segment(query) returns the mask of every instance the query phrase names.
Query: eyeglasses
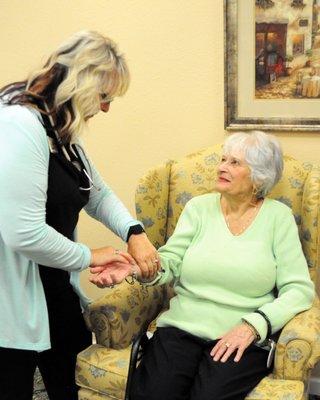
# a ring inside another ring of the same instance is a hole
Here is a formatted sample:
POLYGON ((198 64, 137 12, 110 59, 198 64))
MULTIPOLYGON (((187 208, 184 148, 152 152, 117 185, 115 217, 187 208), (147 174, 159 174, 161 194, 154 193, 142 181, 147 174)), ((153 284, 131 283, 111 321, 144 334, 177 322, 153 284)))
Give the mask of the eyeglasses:
POLYGON ((114 99, 112 97, 108 97, 110 96, 106 93, 99 93, 100 101, 101 102, 105 103, 109 103, 113 101, 114 99))

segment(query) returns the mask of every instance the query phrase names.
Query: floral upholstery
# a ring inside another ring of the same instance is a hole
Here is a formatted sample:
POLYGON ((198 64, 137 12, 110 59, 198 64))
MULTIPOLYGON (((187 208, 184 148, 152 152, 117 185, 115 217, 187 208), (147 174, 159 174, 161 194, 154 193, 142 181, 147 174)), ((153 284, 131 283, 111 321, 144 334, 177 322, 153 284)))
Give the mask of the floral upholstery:
POLYGON ((145 287, 137 283, 130 285, 125 282, 111 291, 109 290, 106 295, 90 305, 86 317, 89 326, 96 336, 97 343, 107 347, 118 349, 124 348, 130 345, 136 336, 147 328, 149 323, 156 317, 162 308, 163 300, 163 287, 145 287))
MULTIPOLYGON (((77 381, 80 386, 79 399, 123 399, 129 361, 130 345, 132 341, 155 317, 166 304, 173 291, 168 287, 144 287, 138 284, 132 285, 124 283, 112 290, 106 290, 106 295, 89 306, 87 313, 88 324, 96 334, 98 345, 93 345, 78 355, 77 372, 77 381)), ((216 174, 216 167, 221 155, 221 146, 215 146, 193 153, 178 161, 171 161, 152 170, 140 180, 136 194, 136 209, 138 218, 142 221, 151 240, 157 247, 161 246, 172 233, 183 207, 190 198, 213 191, 216 174)), ((284 327, 278 342, 273 373, 261 381, 257 387, 248 395, 246 399, 267 399, 296 400, 305 398, 308 378, 311 370, 320 358, 320 304, 318 298, 311 309, 298 315, 284 327)), ((289 156, 285 156, 285 168, 283 176, 270 195, 292 208, 299 230, 303 249, 307 259, 311 276, 315 282, 319 263, 319 247, 320 171, 319 167, 306 163, 301 163, 289 156)))
POLYGON ((131 349, 131 343, 140 332, 145 330, 158 314, 162 308, 164 301, 164 287, 144 287, 137 283, 130 285, 125 282, 112 290, 108 290, 105 296, 90 305, 86 316, 88 324, 95 333, 98 344, 91 346, 79 354, 77 359, 76 376, 77 384, 82 388, 79 392, 79 400, 98 399, 124 399, 125 388, 131 349))
POLYGON ((295 400, 299 400, 304 398, 304 386, 301 381, 289 380, 274 379, 271 377, 265 377, 253 391, 246 398, 246 400, 295 400))
POLYGON ((119 399, 123 399, 125 390, 126 380, 126 373, 128 366, 128 362, 130 355, 131 346, 130 346, 117 350, 96 344, 91 346, 81 353, 81 356, 78 360, 77 371, 78 369, 77 379, 81 386, 89 389, 93 388, 100 394, 104 394, 112 398, 119 399), (91 373, 83 375, 82 372, 87 370, 91 373))

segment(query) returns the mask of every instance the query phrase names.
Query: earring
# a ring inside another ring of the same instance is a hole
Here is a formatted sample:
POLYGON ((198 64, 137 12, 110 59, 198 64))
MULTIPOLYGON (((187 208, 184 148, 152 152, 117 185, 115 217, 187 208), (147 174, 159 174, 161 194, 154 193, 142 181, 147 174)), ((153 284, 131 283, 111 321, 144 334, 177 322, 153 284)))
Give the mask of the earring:
POLYGON ((258 199, 257 194, 258 196, 259 190, 255 185, 253 186, 252 195, 251 204, 255 206, 257 205, 258 199))
POLYGON ((254 185, 253 188, 252 192, 252 196, 256 198, 259 191, 257 187, 254 185))

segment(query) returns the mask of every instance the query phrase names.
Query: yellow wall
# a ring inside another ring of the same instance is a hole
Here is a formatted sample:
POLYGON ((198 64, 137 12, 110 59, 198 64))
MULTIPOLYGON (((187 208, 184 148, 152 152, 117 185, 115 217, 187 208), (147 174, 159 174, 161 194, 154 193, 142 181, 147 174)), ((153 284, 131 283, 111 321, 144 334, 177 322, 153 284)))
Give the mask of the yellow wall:
MULTIPOLYGON (((99 115, 90 122, 90 130, 84 137, 88 151, 104 178, 114 189, 130 210, 134 211, 134 189, 139 177, 149 168, 169 158, 176 158, 194 150, 222 141, 224 136, 223 121, 224 116, 223 35, 223 0, 46 0, 0 0, 0 52, 1 56, 0 73, 0 85, 25 78, 27 72, 45 60, 46 56, 66 37, 73 32, 86 28, 98 30, 114 39, 126 55, 132 75, 132 84, 126 96, 112 103, 110 114, 99 115)), ((320 134, 279 134, 284 150, 302 160, 318 161, 320 152, 320 134)), ((80 222, 80 240, 92 247, 97 247, 109 244, 120 247, 120 241, 116 239, 104 228, 83 215, 80 222)), ((84 273, 82 281, 88 294, 94 297, 101 295, 102 291, 87 283, 87 278, 84 273)))

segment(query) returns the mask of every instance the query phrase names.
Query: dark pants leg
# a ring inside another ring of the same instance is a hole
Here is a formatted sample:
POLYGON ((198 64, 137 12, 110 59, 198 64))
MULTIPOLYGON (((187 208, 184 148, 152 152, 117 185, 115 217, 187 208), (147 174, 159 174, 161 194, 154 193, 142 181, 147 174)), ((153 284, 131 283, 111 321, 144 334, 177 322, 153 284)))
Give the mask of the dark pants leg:
POLYGON ((148 344, 141 362, 134 374, 133 379, 130 400, 188 400, 192 384, 195 376, 198 370, 198 366, 201 360, 203 341, 181 330, 174 328, 158 328, 148 344))
POLYGON ((0 348, 0 400, 32 400, 33 388, 33 378, 36 366, 38 364, 50 400, 78 400, 78 389, 75 383, 75 372, 76 358, 77 354, 91 344, 91 334, 87 329, 81 311, 78 296, 71 290, 67 295, 64 295, 61 301, 47 301, 49 316, 51 344, 52 349, 38 353, 34 351, 0 348))
POLYGON ((247 348, 239 362, 234 362, 232 356, 225 363, 213 361, 210 353, 212 346, 206 348, 203 353, 203 356, 198 369, 198 373, 195 377, 193 386, 191 390, 191 395, 190 400, 242 400, 271 370, 266 367, 267 362, 268 352, 254 345, 252 345, 247 348))
POLYGON ((76 357, 78 353, 88 347, 92 342, 92 338, 91 334, 87 329, 82 315, 78 297, 73 291, 69 291, 59 298, 62 300, 47 298, 47 305, 49 314, 51 349, 38 354, 38 365, 46 387, 50 400, 78 400, 78 388, 75 383, 75 375, 76 357))
POLYGON ((141 362, 134 375, 130 400, 218 400, 222 399, 235 400, 245 399, 246 394, 270 371, 266 368, 267 352, 252 345, 247 350, 238 364, 231 359, 226 363, 214 362, 209 354, 216 341, 208 342, 175 328, 158 328, 154 336, 148 344, 141 362))
POLYGON ((1 400, 32 400, 33 388, 33 377, 36 366, 36 352, 32 351, 3 348, 0 348, 0 396, 1 400))

